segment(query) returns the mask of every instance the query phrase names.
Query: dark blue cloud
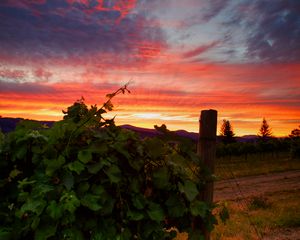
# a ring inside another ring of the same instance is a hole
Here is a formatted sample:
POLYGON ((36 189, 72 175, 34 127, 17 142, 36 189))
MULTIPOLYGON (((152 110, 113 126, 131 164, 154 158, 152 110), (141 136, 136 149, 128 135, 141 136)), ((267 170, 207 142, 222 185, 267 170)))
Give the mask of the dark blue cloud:
POLYGON ((128 14, 123 18, 121 18, 121 11, 117 9, 93 10, 93 6, 97 3, 91 0, 89 6, 78 3, 70 4, 63 0, 55 0, 47 1, 43 4, 35 4, 30 1, 22 1, 21 5, 12 0, 10 1, 0 1, 0 53, 26 59, 37 58, 77 58, 84 57, 94 54, 99 54, 114 53, 116 57, 126 55, 130 59, 131 54, 136 56, 140 45, 144 43, 157 45, 158 42, 164 45, 164 38, 161 30, 157 27, 150 27, 145 17, 137 13, 128 14))
MULTIPOLYGON (((212 0, 208 1, 203 1, 202 4, 203 4, 203 8, 199 9, 199 12, 193 14, 188 17, 181 23, 184 28, 188 28, 194 26, 194 25, 205 24, 222 13, 222 11, 226 9, 226 8, 230 2, 229 0, 212 0)), ((200 0, 199 3, 200 5, 200 0)))
POLYGON ((300 0, 276 0, 272 1, 268 0, 257 0, 255 1, 245 1, 237 7, 242 10, 232 18, 235 20, 231 22, 232 26, 238 24, 242 24, 247 33, 246 41, 247 55, 248 58, 261 62, 300 62, 300 0))
POLYGON ((205 8, 205 12, 202 17, 203 21, 208 21, 215 17, 219 14, 220 14, 222 10, 224 10, 227 6, 229 2, 229 0, 211 0, 209 1, 208 2, 208 6, 206 10, 205 8))
POLYGON ((26 83, 12 82, 2 81, 0 78, 0 91, 1 95, 3 93, 7 94, 12 93, 16 93, 35 94, 44 94, 55 93, 56 91, 51 86, 47 85, 42 85, 38 83, 26 83))

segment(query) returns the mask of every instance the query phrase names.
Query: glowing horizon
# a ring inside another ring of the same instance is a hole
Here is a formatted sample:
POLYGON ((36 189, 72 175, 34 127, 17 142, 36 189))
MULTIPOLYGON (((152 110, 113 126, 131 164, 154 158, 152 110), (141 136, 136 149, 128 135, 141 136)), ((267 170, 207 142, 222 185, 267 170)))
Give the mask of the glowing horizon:
POLYGON ((275 136, 285 136, 300 125, 300 27, 300 1, 293 0, 288 3, 262 1, 207 1, 192 0, 180 1, 168 0, 164 1, 128 0, 8 0, 0 2, 0 116, 5 117, 19 117, 40 120, 60 120, 63 115, 61 110, 65 109, 82 96, 86 99, 87 105, 103 103, 106 94, 112 92, 128 82, 132 94, 119 96, 113 100, 116 109, 109 116, 116 116, 116 123, 150 128, 163 123, 171 130, 182 129, 198 133, 198 122, 200 111, 206 109, 216 109, 218 113, 218 124, 225 118, 232 123, 236 135, 257 134, 263 118, 266 118, 275 136))

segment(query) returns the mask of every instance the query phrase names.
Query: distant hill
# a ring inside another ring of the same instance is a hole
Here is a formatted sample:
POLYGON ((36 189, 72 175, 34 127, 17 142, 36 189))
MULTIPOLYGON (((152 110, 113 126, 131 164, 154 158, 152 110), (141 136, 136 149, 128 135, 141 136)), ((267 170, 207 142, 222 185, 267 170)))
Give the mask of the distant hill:
MULTIPOLYGON (((122 128, 131 130, 137 133, 143 138, 148 137, 153 137, 162 134, 155 129, 152 129, 137 127, 130 125, 121 125, 122 128)), ((25 119, 21 118, 9 118, 3 117, 5 118, 0 118, 0 127, 2 131, 2 132, 7 133, 14 130, 18 122, 25 119)), ((188 138, 197 143, 199 134, 194 132, 190 132, 183 130, 178 130, 173 132, 180 137, 188 138)), ((257 135, 247 135, 240 137, 236 137, 237 142, 253 142, 257 139, 257 135)), ((50 126, 49 127, 53 125, 54 121, 36 121, 46 125, 50 126)), ((218 137, 217 139, 218 143, 220 141, 220 137, 218 137)))
MULTIPOLYGON (((121 125, 120 127, 131 130, 138 133, 142 138, 147 137, 153 137, 161 134, 160 132, 155 129, 152 129, 137 127, 129 125, 121 125)), ((184 130, 178 130, 172 132, 181 137, 188 138, 196 142, 198 141, 198 133, 190 132, 188 132, 184 130)))
MULTIPOLYGON (((14 130, 16 128, 17 122, 18 124, 21 121, 26 119, 22 118, 12 118, 2 117, 4 118, 0 118, 0 128, 3 133, 7 133, 14 130)), ((54 121, 43 121, 31 120, 38 122, 42 124, 45 124, 50 127, 53 125, 54 121)))
POLYGON ((237 142, 253 142, 257 141, 258 137, 257 135, 245 135, 241 137, 236 137, 237 142))

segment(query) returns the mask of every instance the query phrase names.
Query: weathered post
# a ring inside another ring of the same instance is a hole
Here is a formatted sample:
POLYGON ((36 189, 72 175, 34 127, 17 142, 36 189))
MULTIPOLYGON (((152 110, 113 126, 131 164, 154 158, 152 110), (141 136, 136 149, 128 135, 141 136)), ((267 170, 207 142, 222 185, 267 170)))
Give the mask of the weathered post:
MULTIPOLYGON (((217 111, 212 109, 206 110, 201 111, 200 121, 199 142, 198 140, 197 152, 203 161, 205 165, 212 174, 214 173, 215 164, 216 148, 216 143, 217 121, 217 111)), ((214 185, 213 180, 210 180, 205 184, 202 200, 208 203, 213 203, 213 189, 214 185)), ((210 236, 209 232, 204 229, 205 240, 209 240, 210 236)))

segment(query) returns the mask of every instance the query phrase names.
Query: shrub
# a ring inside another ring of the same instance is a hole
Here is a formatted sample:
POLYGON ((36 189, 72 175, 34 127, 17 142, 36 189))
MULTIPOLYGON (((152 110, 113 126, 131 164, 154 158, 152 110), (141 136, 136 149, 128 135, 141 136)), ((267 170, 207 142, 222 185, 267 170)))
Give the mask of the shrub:
POLYGON ((250 199, 248 207, 250 210, 265 209, 270 207, 270 203, 268 201, 266 197, 262 196, 255 196, 250 199))

